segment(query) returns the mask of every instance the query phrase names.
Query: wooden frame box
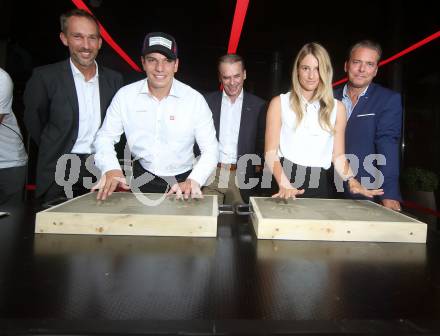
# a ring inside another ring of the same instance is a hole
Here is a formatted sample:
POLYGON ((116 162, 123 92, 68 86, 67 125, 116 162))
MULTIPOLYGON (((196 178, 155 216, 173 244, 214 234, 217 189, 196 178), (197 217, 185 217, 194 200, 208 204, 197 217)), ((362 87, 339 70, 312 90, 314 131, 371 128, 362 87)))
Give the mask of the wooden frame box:
POLYGON ((250 197, 250 204, 252 213, 251 217, 257 238, 262 239, 309 240, 344 241, 395 242, 426 243, 427 229, 426 224, 403 214, 396 212, 370 201, 364 200, 318 199, 299 198, 295 200, 284 201, 279 199, 264 197, 250 197))
POLYGON ((217 196, 205 195, 203 199, 177 200, 174 196, 158 201, 165 195, 159 194, 137 194, 125 192, 118 192, 112 194, 106 201, 96 201, 96 192, 83 195, 51 208, 37 213, 35 228, 35 233, 80 234, 113 235, 177 236, 200 237, 216 237, 218 209, 217 196), (154 206, 148 206, 147 203, 161 203, 154 206))

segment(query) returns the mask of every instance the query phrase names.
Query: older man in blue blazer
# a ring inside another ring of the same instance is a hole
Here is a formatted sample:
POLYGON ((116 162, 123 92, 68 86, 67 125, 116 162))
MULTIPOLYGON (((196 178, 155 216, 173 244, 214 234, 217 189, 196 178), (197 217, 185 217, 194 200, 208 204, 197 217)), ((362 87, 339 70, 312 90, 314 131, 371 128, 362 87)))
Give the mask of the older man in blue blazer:
POLYGON ((386 207, 397 211, 401 209, 400 205, 401 197, 399 189, 399 148, 401 136, 402 118, 402 107, 400 94, 372 82, 378 71, 378 65, 381 55, 381 45, 371 41, 365 40, 355 44, 350 50, 349 58, 345 63, 344 68, 348 75, 348 83, 342 88, 335 92, 335 97, 343 101, 347 111, 346 142, 346 153, 356 155, 359 166, 357 176, 364 183, 376 183, 375 188, 382 187, 385 193, 380 198, 381 203, 386 207))

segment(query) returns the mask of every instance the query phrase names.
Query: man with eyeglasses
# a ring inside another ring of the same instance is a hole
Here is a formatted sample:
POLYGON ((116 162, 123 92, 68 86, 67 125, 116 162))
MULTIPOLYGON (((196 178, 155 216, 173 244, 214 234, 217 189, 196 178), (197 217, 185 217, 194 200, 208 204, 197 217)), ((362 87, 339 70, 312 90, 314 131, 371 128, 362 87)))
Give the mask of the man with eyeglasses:
POLYGON ((218 146, 211 111, 202 95, 187 85, 174 78, 179 66, 176 41, 171 35, 160 32, 146 34, 143 45, 141 61, 147 78, 121 88, 115 96, 108 110, 103 125, 99 131, 95 143, 96 149, 95 162, 103 175, 95 189, 99 189, 97 199, 105 200, 117 188, 130 189, 115 154, 114 144, 118 142, 121 134, 125 132, 129 148, 133 157, 133 182, 130 188, 139 187, 140 192, 176 194, 180 198, 201 197, 201 188, 217 165, 218 159, 218 146), (193 147, 196 140, 201 150, 201 154, 197 163, 193 164, 194 160, 193 147))
MULTIPOLYGON (((350 48, 349 56, 344 66, 348 76, 348 83, 342 88, 335 92, 335 97, 343 102, 346 108, 348 121, 347 120, 345 139, 346 153, 355 155, 359 164, 357 176, 360 181, 375 181, 382 184, 371 187, 384 189, 384 193, 379 200, 383 206, 400 212, 399 169, 399 147, 401 135, 402 119, 402 107, 400 94, 372 82, 377 73, 382 51, 379 44, 368 39, 357 43, 350 48)), ((351 168, 356 171, 355 167, 351 168)))

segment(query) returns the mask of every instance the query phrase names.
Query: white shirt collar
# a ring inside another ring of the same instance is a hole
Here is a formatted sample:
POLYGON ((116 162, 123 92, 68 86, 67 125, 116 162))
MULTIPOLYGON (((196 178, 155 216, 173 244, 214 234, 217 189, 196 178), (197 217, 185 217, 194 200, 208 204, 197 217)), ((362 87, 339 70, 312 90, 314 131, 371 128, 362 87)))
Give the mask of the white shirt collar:
MULTIPOLYGON (((349 98, 348 93, 348 86, 349 85, 345 84, 343 90, 343 97, 348 98, 349 98)), ((369 85, 359 94, 358 98, 359 97, 360 97, 366 94, 366 93, 368 89, 369 85)))
MULTIPOLYGON (((232 103, 230 98, 223 89, 222 93, 222 97, 223 99, 227 99, 228 102, 232 103)), ((236 99, 234 103, 238 101, 238 100, 242 100, 243 98, 243 94, 244 96, 243 92, 244 92, 243 88, 242 88, 240 93, 236 99)))
MULTIPOLYGON (((73 76, 81 76, 85 81, 85 78, 81 71, 76 67, 71 58, 69 58, 71 68, 73 76)), ((96 69, 95 75, 87 82, 93 82, 97 80, 99 75, 99 71, 97 62, 95 60, 94 62, 96 69)))
MULTIPOLYGON (((182 97, 182 92, 181 88, 177 79, 173 78, 172 86, 171 86, 169 94, 166 96, 173 96, 178 98, 182 97)), ((141 85, 141 88, 140 93, 145 93, 151 96, 153 96, 152 95, 149 89, 148 82, 148 78, 145 78, 143 85, 141 85)))
POLYGON ((310 102, 302 95, 300 95, 300 100, 303 105, 303 106, 308 107, 306 106, 311 106, 315 108, 315 109, 319 109, 320 105, 319 100, 314 100, 310 102))

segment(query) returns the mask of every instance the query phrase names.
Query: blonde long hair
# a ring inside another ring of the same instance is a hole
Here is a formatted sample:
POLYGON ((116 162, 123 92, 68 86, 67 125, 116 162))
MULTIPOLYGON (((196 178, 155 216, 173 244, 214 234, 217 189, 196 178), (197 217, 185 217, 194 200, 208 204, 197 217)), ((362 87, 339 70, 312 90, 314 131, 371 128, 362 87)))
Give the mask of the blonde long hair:
POLYGON ((334 132, 334 128, 331 123, 330 119, 331 113, 334 107, 334 101, 332 87, 331 83, 333 75, 333 71, 329 55, 325 48, 316 42, 312 42, 303 46, 296 57, 293 65, 292 76, 292 86, 290 100, 291 107, 297 118, 297 125, 299 125, 304 116, 304 111, 301 102, 301 86, 298 75, 298 68, 300 63, 307 55, 311 54, 318 60, 319 72, 319 83, 312 98, 314 100, 318 100, 320 104, 319 119, 319 123, 322 129, 332 133, 334 132))

